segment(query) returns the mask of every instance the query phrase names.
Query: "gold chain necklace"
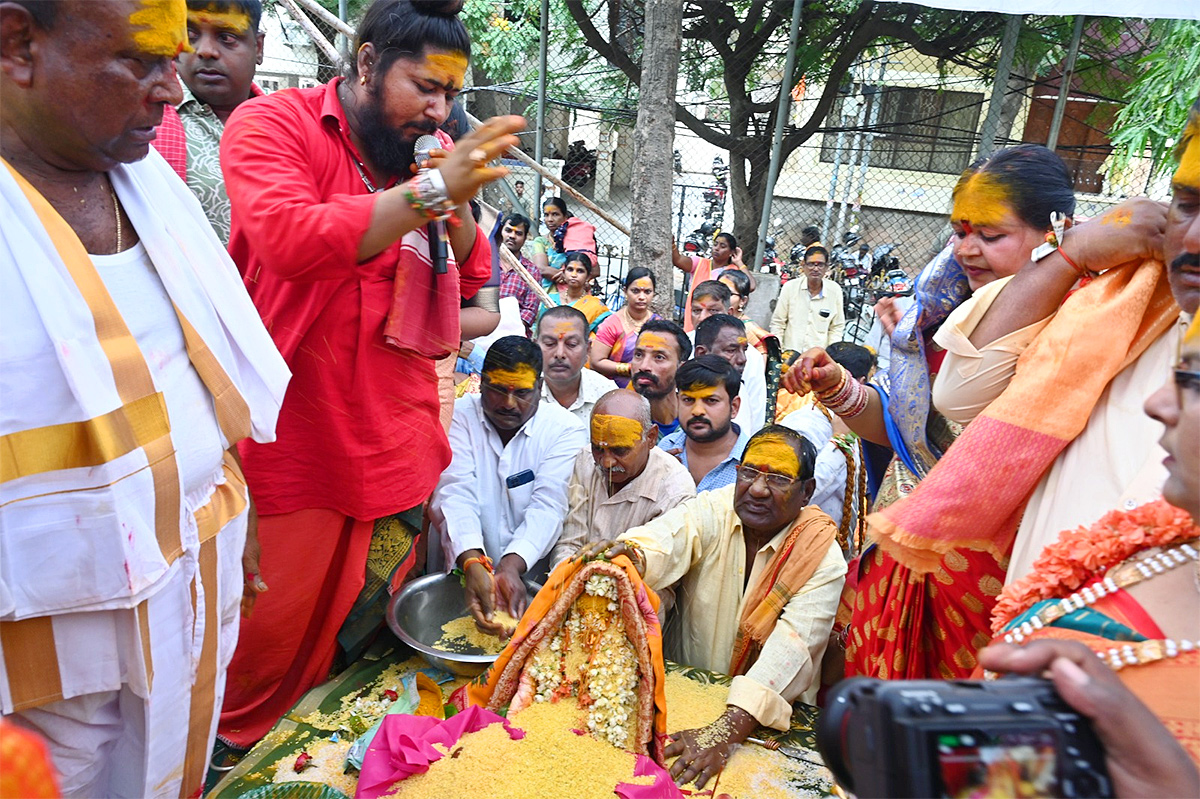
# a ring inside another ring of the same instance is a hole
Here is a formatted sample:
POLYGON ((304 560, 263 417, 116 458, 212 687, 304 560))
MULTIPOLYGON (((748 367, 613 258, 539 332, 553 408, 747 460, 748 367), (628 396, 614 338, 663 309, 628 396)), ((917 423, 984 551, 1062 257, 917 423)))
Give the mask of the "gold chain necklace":
POLYGON ((123 251, 122 223, 119 203, 111 177, 108 177, 108 184, 113 205, 116 224, 116 248, 115 253, 119 253, 123 251))

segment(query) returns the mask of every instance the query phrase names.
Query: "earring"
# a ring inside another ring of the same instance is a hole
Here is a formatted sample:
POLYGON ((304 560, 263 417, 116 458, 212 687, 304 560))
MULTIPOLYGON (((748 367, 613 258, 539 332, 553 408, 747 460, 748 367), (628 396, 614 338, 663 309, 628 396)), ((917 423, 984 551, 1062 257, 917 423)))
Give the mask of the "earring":
POLYGON ((360 85, 366 85, 367 81, 367 79, 365 75, 361 75, 359 79, 360 85))

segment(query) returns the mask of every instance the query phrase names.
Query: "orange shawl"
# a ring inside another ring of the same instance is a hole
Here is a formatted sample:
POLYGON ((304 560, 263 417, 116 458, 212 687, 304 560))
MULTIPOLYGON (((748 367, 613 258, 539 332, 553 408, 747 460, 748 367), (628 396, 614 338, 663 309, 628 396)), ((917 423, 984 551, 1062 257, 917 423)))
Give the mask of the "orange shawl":
POLYGON ((1133 362, 1178 319, 1179 310, 1172 297, 1162 263, 1148 260, 1111 269, 1071 294, 1047 326, 1019 358, 1016 373, 1006 389, 965 430, 911 495, 868 517, 869 526, 879 546, 908 568, 924 573, 937 569, 942 556, 958 548, 987 551, 998 559, 1007 558, 1028 499, 1050 466, 1085 426, 1103 391, 1118 373, 1133 362))
POLYGON ((466 686, 466 702, 495 711, 512 702, 517 692, 526 663, 543 641, 551 639, 564 622, 575 600, 583 593, 588 576, 599 573, 615 577, 619 594, 619 613, 628 639, 637 653, 639 670, 638 703, 638 737, 631 749, 635 754, 646 754, 663 764, 666 739, 665 669, 660 622, 657 615, 659 598, 643 581, 627 557, 621 556, 610 562, 597 560, 583 563, 568 558, 555 568, 524 614, 507 646, 484 675, 466 686))
POLYGON ((804 508, 760 578, 748 591, 733 648, 729 670, 730 676, 743 675, 757 657, 789 600, 810 580, 835 539, 837 528, 830 517, 817 507, 811 505, 804 508))

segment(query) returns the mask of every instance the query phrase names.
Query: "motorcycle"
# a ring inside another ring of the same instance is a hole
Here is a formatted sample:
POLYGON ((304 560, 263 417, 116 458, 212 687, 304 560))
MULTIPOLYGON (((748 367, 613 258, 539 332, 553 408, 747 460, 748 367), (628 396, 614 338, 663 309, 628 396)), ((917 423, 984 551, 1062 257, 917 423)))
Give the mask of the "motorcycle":
POLYGON ((595 177, 597 158, 595 150, 589 150, 582 139, 570 144, 562 170, 562 179, 569 184, 580 188, 595 177))
POLYGON ((763 257, 760 266, 760 272, 773 274, 780 273, 785 263, 778 257, 775 245, 775 240, 774 236, 769 236, 765 239, 764 246, 763 257))

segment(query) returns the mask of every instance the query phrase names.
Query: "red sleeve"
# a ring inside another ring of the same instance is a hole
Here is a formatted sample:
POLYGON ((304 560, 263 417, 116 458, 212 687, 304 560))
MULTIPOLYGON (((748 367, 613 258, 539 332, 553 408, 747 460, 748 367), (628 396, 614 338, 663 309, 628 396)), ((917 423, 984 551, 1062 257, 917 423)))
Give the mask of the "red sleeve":
POLYGON ((187 159, 186 140, 186 132, 183 127, 177 110, 172 105, 165 105, 162 122, 156 130, 156 138, 152 141, 152 145, 163 157, 180 178, 186 182, 187 177, 186 170, 187 159))
POLYGON ((347 278, 347 265, 358 263, 358 246, 370 225, 376 195, 335 194, 323 200, 316 179, 320 165, 314 163, 305 139, 321 132, 313 130, 313 119, 305 120, 286 103, 257 101, 244 104, 230 118, 221 139, 220 156, 235 227, 253 244, 258 265, 285 280, 308 281, 347 278))
POLYGON ((462 298, 472 298, 488 281, 492 275, 491 258, 491 247, 486 234, 480 226, 476 225, 476 238, 470 254, 465 262, 459 265, 460 292, 462 298))

